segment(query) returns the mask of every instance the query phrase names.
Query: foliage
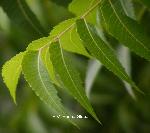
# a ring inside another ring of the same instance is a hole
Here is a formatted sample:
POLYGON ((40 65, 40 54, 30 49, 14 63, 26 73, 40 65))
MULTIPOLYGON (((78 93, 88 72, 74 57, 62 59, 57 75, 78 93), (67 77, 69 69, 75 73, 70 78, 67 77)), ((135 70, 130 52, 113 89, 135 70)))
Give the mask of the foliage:
MULTIPOLYGON (((132 98, 136 99, 144 94, 143 89, 138 87, 134 81, 133 81, 124 67, 120 62, 117 56, 117 52, 115 50, 119 47, 118 44, 126 46, 130 50, 139 56, 149 61, 150 59, 150 45, 149 47, 150 40, 142 24, 137 21, 134 11, 133 5, 134 3, 130 0, 73 0, 69 5, 69 11, 73 13, 75 17, 64 21, 55 26, 47 37, 41 37, 46 34, 46 32, 34 14, 29 8, 25 1, 17 0, 15 2, 11 0, 7 1, 1 0, 0 4, 8 15, 14 24, 20 24, 24 31, 34 38, 34 32, 35 34, 37 40, 31 42, 28 46, 25 51, 20 53, 4 64, 2 71, 3 80, 8 88, 15 103, 16 103, 15 93, 21 72, 32 89, 39 98, 49 107, 50 107, 55 115, 66 115, 71 114, 65 107, 57 93, 58 90, 65 91, 77 100, 86 111, 96 120, 101 123, 92 106, 86 94, 82 79, 78 71, 76 66, 74 66, 74 59, 72 53, 83 56, 90 59, 96 59, 109 70, 122 80, 126 85, 131 86, 126 90, 132 98), (14 4, 9 6, 16 8, 16 10, 7 6, 9 2, 14 4), (15 16, 17 11, 20 16, 15 16), (114 47, 113 42, 118 43, 114 47), (38 39, 39 37, 43 38, 38 39)), ((149 2, 145 0, 137 1, 138 5, 141 1, 145 6, 149 7, 149 2)), ((71 119, 65 119, 77 127, 76 123, 71 119)))

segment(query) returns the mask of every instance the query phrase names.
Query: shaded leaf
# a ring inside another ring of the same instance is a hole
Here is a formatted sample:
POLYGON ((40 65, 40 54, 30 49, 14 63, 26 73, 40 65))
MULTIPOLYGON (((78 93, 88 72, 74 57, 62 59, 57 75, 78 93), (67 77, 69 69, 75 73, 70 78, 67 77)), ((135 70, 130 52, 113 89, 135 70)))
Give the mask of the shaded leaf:
POLYGON ((102 64, 116 75, 123 80, 124 80, 132 85, 136 90, 140 91, 135 84, 130 78, 127 74, 122 66, 118 60, 111 47, 104 42, 98 35, 95 29, 92 25, 88 25, 85 20, 80 19, 82 20, 77 20, 77 29, 81 39, 83 40, 84 44, 84 45, 89 51, 92 55, 93 56, 99 60, 102 64))
POLYGON ((2 6, 4 10, 7 14, 13 23, 14 24, 21 27, 23 29, 29 32, 29 31, 33 33, 33 35, 44 36, 42 35, 46 34, 45 30, 44 30, 39 21, 30 9, 25 1, 26 0, 0 0, 0 6, 2 6))
POLYGON ((137 22, 126 16, 123 10, 119 1, 117 0, 103 0, 103 2, 100 7, 101 16, 103 21, 103 24, 109 34, 110 34, 120 41, 123 45, 127 46, 131 50, 140 56, 145 58, 146 59, 150 60, 150 49, 149 51, 150 45, 149 46, 150 40, 146 33, 144 31, 141 25, 140 26, 137 22))

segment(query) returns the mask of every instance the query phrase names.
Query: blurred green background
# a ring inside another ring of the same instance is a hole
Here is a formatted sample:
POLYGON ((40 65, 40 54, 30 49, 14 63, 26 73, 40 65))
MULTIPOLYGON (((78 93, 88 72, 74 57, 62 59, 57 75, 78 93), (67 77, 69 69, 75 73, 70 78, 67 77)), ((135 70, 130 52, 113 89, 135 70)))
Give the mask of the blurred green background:
MULTIPOLYGON (((83 132, 90 133, 150 133, 150 67, 150 63, 139 57, 133 54, 131 54, 132 77, 139 87, 144 91, 146 95, 137 94, 139 100, 135 101, 128 95, 125 89, 123 82, 120 80, 110 72, 104 68, 99 72, 97 76, 91 91, 90 98, 91 102, 103 125, 99 124, 94 120, 81 108, 79 104, 74 101, 71 97, 66 94, 62 92, 59 94, 62 98, 65 105, 74 110, 76 114, 80 114, 87 115, 88 119, 80 121, 80 129, 78 129, 69 124, 63 123, 57 119, 53 118, 50 113, 50 109, 43 104, 40 100, 34 93, 25 81, 23 77, 20 78, 19 83, 17 89, 17 107, 13 102, 8 90, 4 84, 0 75, 0 133, 85 133, 83 132)), ((6 14, 5 10, 0 6, 0 69, 5 61, 6 61, 21 51, 24 51, 27 46, 30 42, 43 36, 47 36, 54 26, 60 22, 66 19, 73 17, 74 15, 70 13, 67 9, 67 7, 71 0, 26 0, 29 7, 37 17, 44 29, 42 34, 40 34, 24 24, 24 22, 19 19, 19 11, 12 13, 13 17, 6 14), (20 24, 15 23, 19 22, 20 24)), ((142 23, 150 37, 150 11, 144 6, 140 4, 135 3, 135 9, 136 13, 139 23, 142 23)), ((73 56, 75 63, 79 70, 83 79, 85 78, 86 68, 88 61, 89 60, 85 58, 80 56, 73 56)), ((9 3, 9 8, 14 8, 14 10, 17 10, 15 6, 11 3, 9 3)), ((13 2, 13 0, 7 0, 13 2)))

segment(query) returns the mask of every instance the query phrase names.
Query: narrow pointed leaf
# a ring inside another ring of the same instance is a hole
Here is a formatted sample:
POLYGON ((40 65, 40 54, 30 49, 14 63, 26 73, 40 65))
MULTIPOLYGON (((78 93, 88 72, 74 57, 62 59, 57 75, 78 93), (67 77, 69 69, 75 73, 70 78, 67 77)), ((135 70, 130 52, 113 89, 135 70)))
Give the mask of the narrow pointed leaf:
POLYGON ((59 85, 59 83, 57 81, 56 76, 52 62, 50 59, 49 47, 47 47, 43 49, 41 53, 42 59, 42 60, 44 64, 47 69, 48 72, 51 77, 51 81, 57 85, 58 87, 59 85))
POLYGON ((61 81, 60 84, 62 84, 69 93, 85 108, 95 119, 99 122, 99 121, 85 93, 84 88, 83 88, 81 79, 77 71, 72 65, 70 58, 69 59, 65 52, 62 48, 61 45, 61 41, 53 43, 50 46, 50 56, 55 70, 59 77, 61 81))
POLYGON ((18 81, 19 78, 22 70, 22 65, 21 67, 22 61, 24 54, 23 52, 22 52, 18 54, 10 60, 5 63, 2 70, 2 76, 5 83, 8 88, 13 99, 16 104, 16 89, 18 81))
POLYGON ((7 14, 9 18, 10 18, 14 25, 19 26, 23 29, 29 33, 29 32, 34 34, 32 34, 32 35, 36 36, 34 35, 42 36, 46 33, 44 29, 41 25, 39 21, 34 14, 30 9, 27 4, 25 0, 0 0, 0 6, 2 6, 2 7, 7 14))
POLYGON ((99 60, 102 64, 116 75, 123 80, 124 80, 129 83, 136 89, 139 91, 140 91, 135 84, 130 78, 125 71, 123 67, 118 60, 111 47, 103 41, 102 40, 98 35, 94 29, 95 28, 91 25, 88 25, 85 20, 81 20, 83 19, 77 21, 77 29, 81 39, 83 40, 84 44, 84 45, 89 51, 92 55, 93 56, 99 60))
MULTIPOLYGON (((51 108, 56 115, 65 115, 65 117, 68 113, 65 110, 62 104, 60 99, 57 95, 57 93, 56 89, 52 83, 51 84, 51 80, 46 68, 45 67, 42 61, 41 56, 41 51, 37 52, 38 51, 34 51, 30 52, 27 52, 25 56, 24 57, 22 65, 24 75, 26 80, 32 88, 36 95, 39 96, 40 99, 51 108)), ((74 124, 70 119, 69 120, 70 122, 74 124)))
POLYGON ((37 40, 33 41, 28 45, 27 50, 30 51, 37 51, 41 48, 44 47, 42 51, 41 52, 42 60, 47 69, 49 73, 50 76, 51 74, 51 78, 52 82, 57 84, 58 85, 57 81, 55 77, 55 72, 54 72, 52 63, 50 59, 49 51, 49 47, 48 46, 50 45, 51 41, 50 37, 44 37, 42 38, 41 38, 37 40))
POLYGON ((141 25, 139 24, 134 20, 133 20, 127 16, 126 15, 123 10, 121 4, 119 0, 103 0, 103 1, 100 7, 101 17, 103 21, 102 22, 105 28, 109 34, 110 34, 120 41, 123 45, 127 46, 131 50, 140 56, 146 59, 150 60, 150 44, 149 46, 150 41, 149 37, 147 35, 144 31, 141 25))

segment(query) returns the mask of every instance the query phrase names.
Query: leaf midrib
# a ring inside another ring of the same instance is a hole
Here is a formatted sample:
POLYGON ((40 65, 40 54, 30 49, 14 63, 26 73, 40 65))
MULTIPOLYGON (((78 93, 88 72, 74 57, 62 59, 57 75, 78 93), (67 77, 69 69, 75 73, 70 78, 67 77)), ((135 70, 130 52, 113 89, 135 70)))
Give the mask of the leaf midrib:
POLYGON ((115 15, 119 21, 120 23, 124 28, 132 37, 134 40, 135 38, 136 43, 137 42, 142 46, 143 46, 144 49, 148 51, 150 51, 146 46, 145 48, 145 46, 140 40, 135 37, 132 33, 122 21, 118 14, 117 13, 114 6, 113 7, 113 2, 112 4, 111 0, 108 0, 109 3, 115 15))
MULTIPOLYGON (((38 74, 42 84, 45 90, 49 96, 51 100, 56 106, 57 108, 61 110, 61 106, 60 108, 59 106, 53 99, 49 93, 46 86, 45 87, 45 83, 43 81, 40 70, 40 61, 41 51, 40 49, 38 56, 38 74)), ((62 112, 65 114, 63 111, 62 112)))
POLYGON ((43 33, 41 33, 39 29, 34 25, 30 18, 27 14, 22 5, 20 0, 17 0, 17 2, 21 11, 23 14, 25 18, 31 25, 39 34, 43 35, 43 33))
POLYGON ((69 35, 70 40, 75 47, 79 50, 81 49, 78 47, 78 44, 77 46, 73 40, 72 41, 72 36, 73 28, 75 27, 73 27, 70 32, 69 35))
MULTIPOLYGON (((16 71, 14 75, 16 75, 18 73, 22 66, 20 64, 16 71)), ((12 80, 14 81, 15 80, 15 76, 13 76, 12 80)))
MULTIPOLYGON (((59 40, 60 40, 61 36, 63 36, 67 31, 71 30, 71 28, 75 26, 76 23, 75 22, 73 23, 61 32, 56 36, 52 38, 52 41, 47 44, 41 47, 41 49, 42 49, 48 45, 52 43, 51 42, 55 42, 59 40)), ((102 0, 98 0, 92 7, 91 5, 91 9, 90 7, 81 17, 80 15, 80 18, 84 18, 91 12, 100 4, 102 0)))
POLYGON ((77 88, 72 78, 68 69, 65 61, 64 56, 62 49, 61 43, 59 39, 59 42, 61 53, 62 58, 63 62, 63 63, 68 74, 70 79, 72 80, 70 81, 74 84, 73 85, 77 92, 80 97, 86 106, 89 107, 85 101, 85 100, 82 96, 78 90, 78 86, 77 88))
POLYGON ((112 62, 111 61, 108 57, 107 59, 107 57, 100 47, 99 47, 97 43, 94 39, 89 29, 85 19, 84 20, 84 21, 90 36, 91 36, 92 39, 97 48, 101 51, 104 56, 115 68, 123 75, 126 80, 129 78, 125 76, 125 75, 120 71, 121 70, 116 67, 114 66, 116 65, 112 62))

